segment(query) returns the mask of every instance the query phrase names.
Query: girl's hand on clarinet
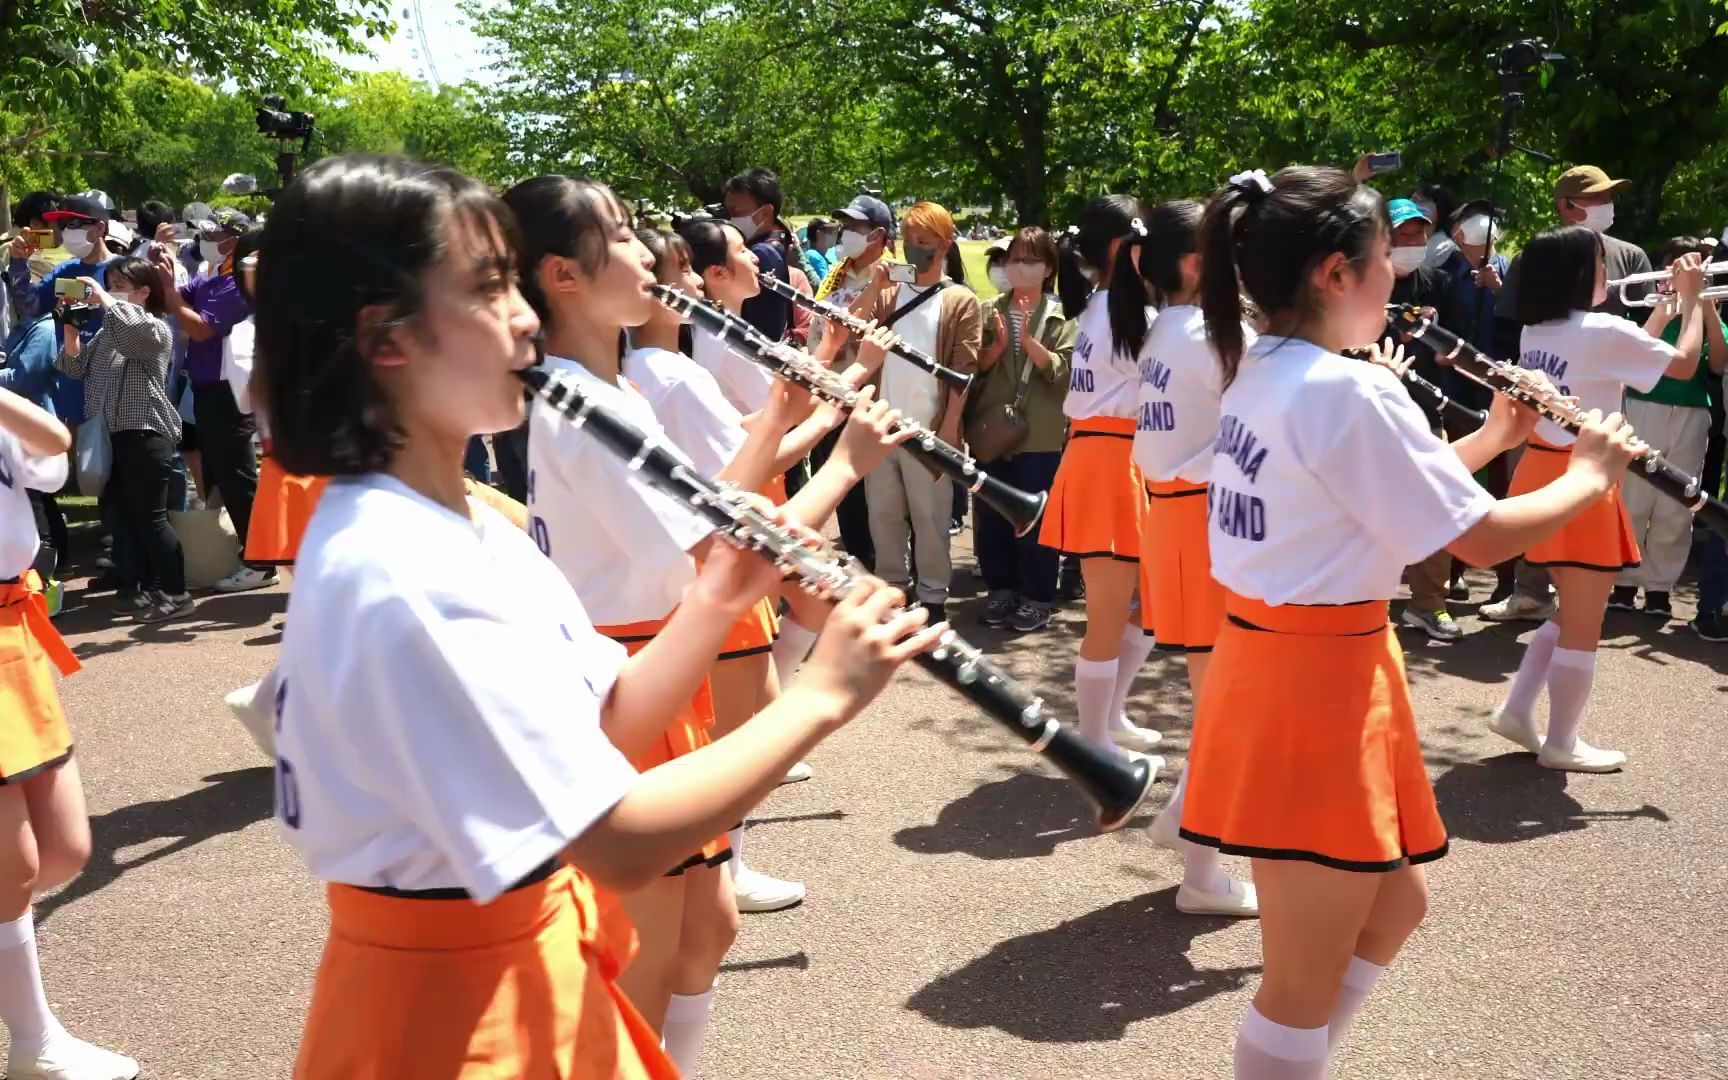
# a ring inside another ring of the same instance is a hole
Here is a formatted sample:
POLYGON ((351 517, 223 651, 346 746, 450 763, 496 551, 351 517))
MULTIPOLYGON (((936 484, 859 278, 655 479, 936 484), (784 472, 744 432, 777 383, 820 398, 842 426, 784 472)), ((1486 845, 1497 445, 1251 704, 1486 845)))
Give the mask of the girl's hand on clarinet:
POLYGON ((909 424, 895 431, 903 416, 886 401, 875 400, 873 387, 867 387, 860 392, 836 449, 857 476, 862 477, 870 472, 883 461, 894 448, 910 440, 915 432, 909 424))
POLYGON ((1366 346, 1367 358, 1370 362, 1389 369, 1401 379, 1413 362, 1414 357, 1406 358, 1404 347, 1389 336, 1384 341, 1366 346))
MULTIPOLYGON (((686 590, 685 603, 705 606, 716 609, 730 619, 737 619, 783 581, 784 573, 772 560, 754 552, 743 551, 726 542, 712 543, 695 581, 686 590)), ((822 540, 818 534, 789 520, 784 513, 760 496, 751 496, 750 500, 759 512, 772 518, 777 525, 797 536, 806 547, 821 546, 822 540)))
POLYGON ((1535 410, 1502 394, 1493 394, 1484 428, 1493 442, 1504 450, 1509 450, 1522 444, 1528 440, 1540 418, 1535 410))
POLYGON ((1647 450, 1623 416, 1617 412, 1603 418, 1599 410, 1589 410, 1582 418, 1583 422, 1570 455, 1569 471, 1586 470, 1600 480, 1605 489, 1618 481, 1630 462, 1647 450))
POLYGON ((857 357, 857 362, 871 372, 879 370, 885 361, 889 348, 896 337, 889 328, 874 326, 871 330, 860 342, 857 357))
POLYGON ((818 316, 825 319, 821 338, 813 354, 824 366, 832 366, 844 346, 850 338, 850 331, 844 323, 818 316))
POLYGON ((796 690, 815 692, 838 700, 848 719, 877 695, 885 686, 901 663, 934 646, 949 626, 945 623, 925 627, 928 612, 922 608, 893 614, 904 602, 904 594, 874 577, 859 577, 848 596, 835 606, 810 657, 799 676, 796 690))

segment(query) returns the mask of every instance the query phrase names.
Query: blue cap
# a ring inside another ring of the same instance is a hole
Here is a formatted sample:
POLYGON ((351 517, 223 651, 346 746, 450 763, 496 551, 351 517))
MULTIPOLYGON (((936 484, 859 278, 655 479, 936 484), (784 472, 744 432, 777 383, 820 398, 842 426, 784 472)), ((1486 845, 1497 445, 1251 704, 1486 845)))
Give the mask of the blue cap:
POLYGON ((1392 227, 1397 227, 1410 220, 1419 219, 1429 223, 1433 223, 1419 205, 1409 199, 1400 198, 1389 201, 1387 207, 1392 227))

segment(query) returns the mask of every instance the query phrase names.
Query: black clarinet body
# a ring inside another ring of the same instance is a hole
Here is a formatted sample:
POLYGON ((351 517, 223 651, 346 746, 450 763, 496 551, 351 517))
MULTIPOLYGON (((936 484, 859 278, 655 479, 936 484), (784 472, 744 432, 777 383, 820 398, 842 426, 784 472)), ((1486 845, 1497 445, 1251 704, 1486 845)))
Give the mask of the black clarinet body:
MULTIPOLYGON (((1400 333, 1429 344, 1438 354, 1464 376, 1529 407, 1567 431, 1577 433, 1582 426, 1580 409, 1560 399, 1550 388, 1532 379, 1523 369, 1488 356, 1469 343, 1427 319, 1417 307, 1409 305, 1389 305, 1394 324, 1400 333)), ((1647 450, 1631 463, 1628 473, 1648 483, 1659 492, 1682 503, 1710 529, 1728 538, 1728 506, 1704 491, 1702 481, 1674 466, 1659 451, 1647 450)))
MULTIPOLYGON (((821 316, 842 325, 859 338, 870 330, 870 324, 841 306, 814 297, 770 273, 759 273, 762 287, 821 316)), ((909 343, 902 336, 895 334, 888 351, 899 356, 963 393, 969 390, 974 375, 948 367, 909 343)))
MULTIPOLYGON (((1414 390, 1418 391, 1435 403, 1442 413, 1452 414, 1480 425, 1486 422, 1487 415, 1485 411, 1477 410, 1451 397, 1442 387, 1407 369, 1399 377, 1414 390)), ((1355 359, 1370 360, 1369 350, 1365 348, 1350 348, 1342 351, 1342 355, 1355 359)))
MULTIPOLYGON (((761 514, 750 497, 701 475, 684 459, 611 410, 588 400, 574 382, 538 366, 517 373, 534 393, 621 458, 646 483, 670 495, 710 522, 726 542, 770 558, 811 593, 833 599, 843 598, 863 574, 852 559, 829 548, 810 549, 801 537, 761 514)), ((1002 724, 1082 788, 1098 808, 1100 828, 1111 831, 1125 823, 1148 795, 1154 776, 1148 760, 1097 748, 1044 712, 1042 700, 1004 674, 974 646, 949 631, 932 650, 916 658, 919 665, 1002 724)))
MULTIPOLYGON (((747 321, 664 285, 653 287, 660 301, 689 318, 742 356, 767 368, 776 376, 802 386, 817 397, 849 412, 856 401, 858 391, 807 353, 784 343, 771 341, 747 321)), ((1016 536, 1023 536, 1039 523, 1047 502, 1047 493, 1024 492, 985 472, 973 458, 938 437, 927 426, 903 419, 898 430, 911 429, 916 435, 902 447, 926 465, 950 477, 1013 524, 1016 536)))

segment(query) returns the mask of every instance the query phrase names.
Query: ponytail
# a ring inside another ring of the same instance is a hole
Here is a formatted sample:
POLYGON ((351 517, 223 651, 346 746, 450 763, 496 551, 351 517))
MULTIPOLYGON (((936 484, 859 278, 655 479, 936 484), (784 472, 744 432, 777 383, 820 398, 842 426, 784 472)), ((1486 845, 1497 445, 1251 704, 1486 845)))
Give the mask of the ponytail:
POLYGON ((966 275, 963 257, 957 240, 949 244, 945 260, 945 275, 956 284, 966 285, 966 275))
POLYGON ((1131 361, 1137 358, 1145 342, 1149 326, 1147 308, 1155 302, 1137 267, 1146 241, 1147 229, 1142 220, 1136 216, 1131 222, 1131 232, 1119 248, 1108 286, 1107 307, 1114 355, 1131 361))
POLYGON ((1201 304, 1210 341, 1219 357, 1225 386, 1231 385, 1239 369, 1244 349, 1244 295, 1268 316, 1294 312, 1306 316, 1316 314, 1307 290, 1311 273, 1322 260, 1339 251, 1354 263, 1368 255, 1374 241, 1390 228, 1381 196, 1337 168, 1292 165, 1269 179, 1259 170, 1237 174, 1213 196, 1200 226, 1201 304))
POLYGON ((1077 228, 1071 227, 1061 235, 1058 245, 1057 281, 1056 290, 1063 307, 1064 319, 1075 320, 1083 311, 1093 290, 1092 284, 1083 273, 1077 247, 1077 228))
POLYGON ((1092 199, 1081 212, 1077 224, 1063 237, 1058 275, 1058 291, 1067 318, 1076 318, 1085 307, 1096 287, 1083 271, 1087 266, 1100 276, 1114 269, 1110 264, 1110 248, 1116 241, 1130 235, 1133 220, 1145 218, 1144 206, 1136 199, 1126 195, 1106 195, 1092 199))

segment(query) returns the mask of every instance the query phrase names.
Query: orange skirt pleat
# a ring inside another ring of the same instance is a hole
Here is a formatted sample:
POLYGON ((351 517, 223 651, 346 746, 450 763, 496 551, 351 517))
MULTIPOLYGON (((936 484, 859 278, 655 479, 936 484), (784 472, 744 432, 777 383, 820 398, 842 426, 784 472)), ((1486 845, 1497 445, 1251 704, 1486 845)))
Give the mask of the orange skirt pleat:
POLYGON ((1074 422, 1050 491, 1038 538, 1041 544, 1077 558, 1111 558, 1135 562, 1140 556, 1140 521, 1145 497, 1142 476, 1132 459, 1133 419, 1091 418, 1074 422))
POLYGON ((244 557, 247 562, 265 565, 292 565, 313 512, 328 481, 326 477, 312 477, 286 473, 271 456, 265 455, 260 469, 258 487, 249 523, 244 557))
POLYGON ((50 620, 39 576, 31 569, 15 583, 0 584, 0 784, 18 782, 64 763, 72 754, 73 741, 55 684, 55 672, 69 676, 81 667, 50 620))
MULTIPOLYGON (((1526 563, 1535 566, 1580 568, 1614 573, 1640 565, 1641 555, 1623 499, 1621 485, 1617 482, 1610 491, 1570 520, 1561 530, 1533 545, 1524 555, 1526 563)), ((1563 474, 1570 464, 1570 448, 1558 448, 1531 438, 1518 463, 1508 491, 1508 498, 1540 489, 1563 474)))
POLYGON ((1211 576, 1209 551, 1207 487, 1182 481, 1146 483, 1147 497, 1141 518, 1140 607, 1142 629, 1155 638, 1157 650, 1180 652, 1211 652, 1224 618, 1224 589, 1211 576))

